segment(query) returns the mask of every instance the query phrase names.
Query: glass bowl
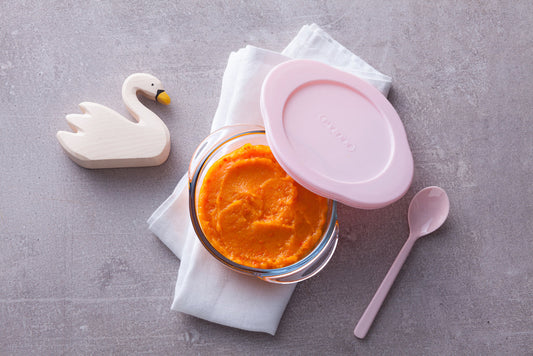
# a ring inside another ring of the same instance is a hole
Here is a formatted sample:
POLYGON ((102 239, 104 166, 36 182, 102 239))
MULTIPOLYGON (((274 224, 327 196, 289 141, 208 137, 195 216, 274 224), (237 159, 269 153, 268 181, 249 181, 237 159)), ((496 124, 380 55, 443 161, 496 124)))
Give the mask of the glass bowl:
POLYGON ((338 226, 336 209, 337 203, 332 200, 328 200, 328 210, 324 233, 313 250, 307 255, 293 264, 281 268, 269 269, 255 268, 239 264, 227 258, 214 248, 205 235, 200 224, 197 213, 199 192, 205 176, 211 165, 224 155, 233 151, 248 143, 255 145, 268 145, 264 129, 260 126, 237 125, 228 126, 214 132, 205 139, 199 146, 192 157, 188 172, 189 184, 189 205, 192 224, 199 239, 205 248, 221 263, 237 272, 257 277, 268 282, 282 284, 295 283, 312 277, 325 267, 331 258, 336 248, 338 239, 338 226))

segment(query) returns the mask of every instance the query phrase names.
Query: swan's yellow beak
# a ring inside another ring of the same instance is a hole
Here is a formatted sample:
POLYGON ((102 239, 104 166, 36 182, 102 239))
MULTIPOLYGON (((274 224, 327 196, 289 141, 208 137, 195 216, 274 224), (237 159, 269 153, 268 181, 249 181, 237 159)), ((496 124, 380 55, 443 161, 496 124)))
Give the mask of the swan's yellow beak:
POLYGON ((171 100, 167 93, 163 90, 158 90, 158 92, 156 96, 156 101, 160 103, 165 105, 169 105, 171 101, 171 100))

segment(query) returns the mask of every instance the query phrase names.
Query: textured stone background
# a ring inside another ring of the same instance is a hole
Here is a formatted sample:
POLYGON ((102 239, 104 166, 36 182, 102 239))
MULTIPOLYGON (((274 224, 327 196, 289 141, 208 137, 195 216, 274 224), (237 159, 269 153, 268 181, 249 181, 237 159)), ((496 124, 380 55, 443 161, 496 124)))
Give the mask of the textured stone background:
POLYGON ((3 1, 0 21, 0 355, 117 354, 439 354, 531 354, 533 347, 533 194, 531 186, 533 155, 533 1, 301 1, 249 2, 143 1, 74 2, 3 1), (336 39, 395 81, 389 98, 404 122, 415 160, 415 178, 411 189, 402 200, 383 210, 363 211, 340 207, 341 241, 335 256, 324 272, 297 287, 275 337, 227 328, 169 310, 179 262, 147 228, 146 219, 169 194, 186 169, 194 148, 207 134, 218 100, 222 76, 229 53, 248 44, 280 51, 304 24, 316 22, 336 39), (169 125, 173 149, 167 163, 157 168, 90 171, 77 166, 66 157, 53 135, 67 127, 64 115, 79 112, 78 102, 95 101, 127 114, 119 96, 123 78, 141 70, 159 76, 174 102, 168 107, 147 103, 169 125), (451 197, 451 216, 438 232, 418 242, 398 278, 365 341, 353 337, 354 327, 408 235, 406 213, 409 200, 417 190, 428 185, 441 185, 451 197))

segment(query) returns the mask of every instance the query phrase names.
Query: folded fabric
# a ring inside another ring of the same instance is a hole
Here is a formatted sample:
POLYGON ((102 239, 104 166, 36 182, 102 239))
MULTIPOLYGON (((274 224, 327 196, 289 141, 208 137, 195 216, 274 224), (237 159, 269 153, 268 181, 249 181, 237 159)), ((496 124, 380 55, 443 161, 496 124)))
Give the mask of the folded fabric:
MULTIPOLYGON (((246 330, 264 332, 274 335, 282 315, 296 285, 277 285, 231 271, 213 258, 204 248, 199 241, 190 222, 188 203, 188 181, 186 175, 179 182, 171 195, 152 215, 148 221, 150 230, 181 260, 178 275, 172 309, 220 324, 246 330)), ((270 70, 278 64, 293 58, 301 58, 318 60, 359 76, 374 85, 386 96, 390 88, 391 78, 380 73, 341 45, 316 25, 305 25, 293 40, 281 54, 252 46, 248 46, 236 52, 231 53, 223 78, 219 104, 213 119, 211 130, 234 124, 254 124, 263 125, 259 101, 262 82, 270 70)))

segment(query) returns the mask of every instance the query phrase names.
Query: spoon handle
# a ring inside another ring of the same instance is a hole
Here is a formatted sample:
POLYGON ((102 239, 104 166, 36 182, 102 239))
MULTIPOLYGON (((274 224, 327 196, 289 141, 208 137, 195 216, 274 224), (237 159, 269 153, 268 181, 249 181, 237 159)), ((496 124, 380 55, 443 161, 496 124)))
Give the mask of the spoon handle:
POLYGON ((377 314, 397 276, 412 248, 416 239, 414 236, 410 235, 394 261, 388 272, 362 316, 354 330, 354 335, 362 340, 365 337, 377 314))

